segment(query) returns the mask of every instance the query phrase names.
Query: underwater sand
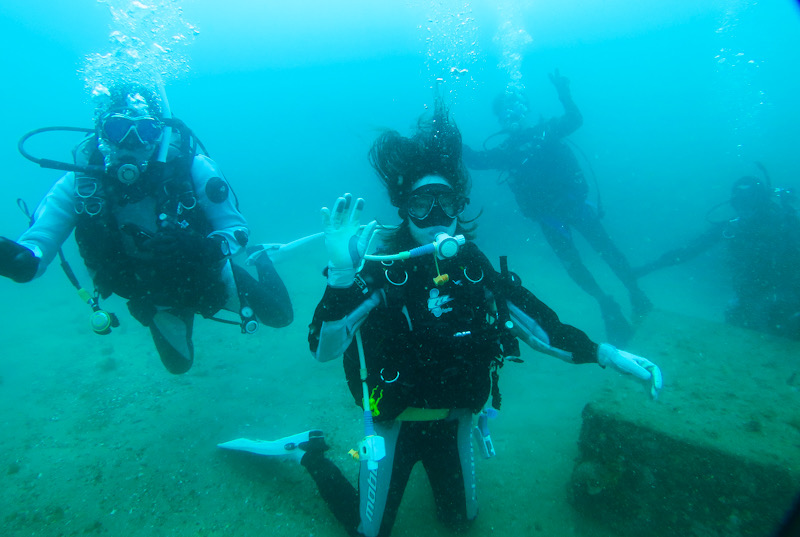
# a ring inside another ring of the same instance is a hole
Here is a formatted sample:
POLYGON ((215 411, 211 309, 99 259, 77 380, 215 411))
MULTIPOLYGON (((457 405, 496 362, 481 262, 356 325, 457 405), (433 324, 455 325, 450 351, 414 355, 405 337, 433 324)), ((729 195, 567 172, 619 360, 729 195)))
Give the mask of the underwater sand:
MULTIPOLYGON (((6 300, 0 380, 0 521, 3 536, 109 535, 114 536, 187 535, 206 536, 346 536, 329 512, 302 467, 215 448, 217 443, 242 436, 271 439, 313 428, 323 428, 333 449, 328 453, 354 481, 359 468, 346 453, 362 436, 360 416, 347 390, 340 362, 317 364, 307 351, 306 328, 324 286, 318 256, 288 261, 278 267, 293 295, 296 317, 291 327, 279 330, 263 327, 254 336, 243 336, 233 327, 198 318, 195 324, 196 363, 188 375, 172 376, 161 366, 146 330, 128 316, 123 302, 109 301, 107 307, 121 315, 123 326, 107 337, 91 334, 86 323, 87 312, 54 265, 42 280, 24 287, 0 282, 6 300)), ((648 401, 640 386, 594 365, 572 366, 525 349, 523 364, 508 363, 502 371, 503 412, 491 425, 498 457, 476 461, 481 512, 469 535, 610 537, 614 534, 579 516, 567 501, 570 476, 578 453, 577 444, 583 405, 611 390, 630 390, 629 401, 648 401)), ((585 329, 602 341, 602 330, 595 307, 570 282, 548 252, 537 251, 511 264, 564 319, 585 329)), ((429 488, 420 467, 414 470, 392 535, 452 535, 436 522, 429 488)), ((670 291, 666 275, 646 287, 659 307, 689 298, 685 286, 670 291)), ((677 340, 673 349, 634 349, 653 358, 682 351, 677 340)), ((727 378, 720 369, 708 381, 723 384, 751 382, 747 377, 727 378)), ((716 307, 695 296, 697 311, 707 314, 716 307)), ((681 371, 667 371, 667 391, 681 371)), ((790 440, 800 447, 800 430, 789 430, 790 440)))

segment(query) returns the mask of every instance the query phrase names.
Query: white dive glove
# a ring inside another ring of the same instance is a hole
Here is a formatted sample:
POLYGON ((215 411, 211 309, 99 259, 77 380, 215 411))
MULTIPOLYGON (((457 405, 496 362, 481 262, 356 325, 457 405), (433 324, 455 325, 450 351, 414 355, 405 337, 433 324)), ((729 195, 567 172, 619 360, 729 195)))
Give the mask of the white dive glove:
POLYGON ((657 398, 663 384, 662 375, 659 367, 647 359, 616 348, 609 344, 605 343, 598 346, 598 363, 603 367, 610 366, 619 371, 633 376, 646 383, 653 399, 657 398))
POLYGON ((323 220, 325 244, 328 255, 328 284, 332 287, 346 288, 352 285, 357 271, 365 254, 370 239, 377 223, 373 221, 362 229, 360 225, 360 217, 364 204, 364 200, 359 198, 354 201, 352 194, 346 193, 343 197, 339 197, 334 204, 332 210, 324 206, 321 210, 323 220))

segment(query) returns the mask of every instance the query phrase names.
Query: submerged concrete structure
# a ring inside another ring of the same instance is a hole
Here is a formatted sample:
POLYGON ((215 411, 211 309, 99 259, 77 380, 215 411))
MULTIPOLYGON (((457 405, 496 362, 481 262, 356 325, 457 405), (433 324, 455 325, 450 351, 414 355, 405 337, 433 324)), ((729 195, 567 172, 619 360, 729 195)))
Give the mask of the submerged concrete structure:
POLYGON ((658 401, 647 402, 637 393, 612 386, 584 408, 582 428, 579 441, 580 453, 570 483, 570 500, 580 513, 602 523, 620 536, 764 537, 772 534, 800 491, 800 343, 702 320, 654 311, 640 328, 629 350, 652 359, 661 366, 666 384, 658 401))

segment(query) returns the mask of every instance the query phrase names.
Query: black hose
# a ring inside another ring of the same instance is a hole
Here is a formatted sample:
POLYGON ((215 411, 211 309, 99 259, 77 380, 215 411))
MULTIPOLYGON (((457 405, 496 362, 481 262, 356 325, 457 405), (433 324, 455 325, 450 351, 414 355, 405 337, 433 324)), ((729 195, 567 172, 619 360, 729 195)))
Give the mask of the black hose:
POLYGON ((25 150, 24 145, 28 139, 35 135, 46 132, 80 132, 88 134, 95 133, 94 129, 79 127, 58 126, 46 127, 33 130, 27 133, 21 137, 18 143, 18 149, 22 156, 44 168, 76 172, 83 172, 91 174, 104 172, 102 166, 82 165, 35 157, 25 150))

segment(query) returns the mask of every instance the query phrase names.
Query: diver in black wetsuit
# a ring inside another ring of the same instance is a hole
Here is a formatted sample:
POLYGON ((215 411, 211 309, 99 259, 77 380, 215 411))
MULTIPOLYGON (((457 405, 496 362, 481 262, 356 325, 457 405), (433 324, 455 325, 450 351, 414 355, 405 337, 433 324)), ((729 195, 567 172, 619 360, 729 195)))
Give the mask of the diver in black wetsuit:
POLYGON ((743 176, 733 184, 730 203, 737 216, 727 221, 715 222, 702 234, 689 242, 686 246, 668 251, 654 261, 634 270, 639 277, 660 269, 688 261, 720 243, 725 243, 728 269, 734 294, 726 309, 725 319, 730 324, 790 338, 800 339, 800 241, 800 219, 791 203, 793 195, 787 190, 770 188, 767 177, 763 180, 753 176, 743 176))
POLYGON ((628 290, 635 320, 640 319, 652 309, 652 304, 639 287, 627 259, 611 240, 601 223, 598 209, 587 203, 588 185, 572 148, 563 140, 582 125, 582 117, 569 92, 569 81, 556 71, 550 77, 565 111, 564 116, 541 120, 533 127, 524 127, 528 108, 526 98, 518 92, 510 92, 500 96, 494 103, 494 110, 503 129, 500 133, 506 137, 497 147, 483 151, 476 151, 464 146, 464 162, 472 169, 494 169, 503 171, 523 215, 539 223, 546 240, 563 264, 571 278, 586 292, 597 300, 606 326, 606 333, 612 343, 623 344, 629 339, 633 331, 615 300, 604 292, 582 261, 572 237, 573 228, 583 235, 592 248, 596 250, 628 290))
MULTIPOLYGON (((536 349, 573 364, 598 363, 632 375, 646 384, 654 397, 661 386, 661 371, 648 360, 590 340, 582 331, 560 322, 556 314, 504 270, 499 275, 477 246, 463 237, 470 234, 459 218, 468 203, 469 176, 461 161, 461 135, 439 99, 433 116, 420 121, 417 133, 410 139, 390 130, 374 143, 369 157, 402 221, 394 231, 376 230, 376 223, 360 227, 363 201, 347 194, 323 212, 329 261, 327 271, 328 285, 309 329, 309 345, 317 360, 328 361, 344 356, 345 375, 355 401, 364 411, 366 437, 360 449, 361 472, 357 490, 324 454, 326 447, 322 431, 310 431, 271 442, 238 439, 219 445, 224 448, 241 450, 300 462, 316 482, 323 498, 351 535, 389 536, 413 465, 421 461, 432 487, 438 516, 443 523, 454 529, 465 529, 478 515, 472 445, 474 415, 482 416, 489 404, 499 407, 498 372, 505 356, 519 354, 517 337, 536 349)), ((487 456, 493 454, 488 430, 480 427, 477 440, 487 456)))
MULTIPOLYGON (((162 362, 171 373, 185 373, 193 363, 192 327, 195 313, 210 317, 223 308, 241 314, 242 331, 254 331, 257 319, 273 327, 287 326, 294 318, 288 292, 266 254, 250 256, 258 274, 258 282, 244 269, 229 259, 245 249, 250 231, 231 190, 214 160, 196 150, 194 137, 186 126, 162 111, 163 101, 154 91, 137 84, 120 84, 96 96, 95 130, 66 128, 89 131, 89 135, 74 151, 76 163, 61 163, 25 156, 44 166, 69 171, 51 189, 35 212, 29 229, 16 241, 0 237, 0 275, 25 283, 42 274, 74 229, 81 256, 94 280, 94 297, 81 288, 82 296, 93 307, 92 328, 103 335, 118 324, 116 317, 99 308, 99 299, 114 294, 126 298, 132 315, 150 330, 162 362)), ((69 270, 72 283, 80 287, 69 270)), ((42 130, 66 130, 58 127, 42 130)))

